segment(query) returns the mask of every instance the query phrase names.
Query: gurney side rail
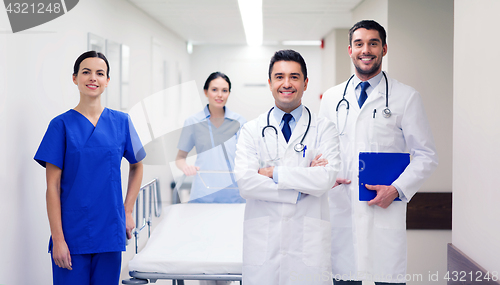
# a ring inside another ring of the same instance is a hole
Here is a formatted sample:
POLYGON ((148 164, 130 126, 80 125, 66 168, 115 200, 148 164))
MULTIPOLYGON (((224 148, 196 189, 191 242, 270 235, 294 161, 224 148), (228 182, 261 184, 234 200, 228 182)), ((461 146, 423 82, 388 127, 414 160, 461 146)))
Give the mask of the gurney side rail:
POLYGON ((161 193, 159 185, 159 180, 156 178, 142 186, 141 188, 134 207, 135 219, 136 228, 134 229, 133 234, 135 238, 135 249, 136 255, 138 252, 138 241, 140 232, 147 226, 148 228, 148 239, 151 234, 151 230, 153 215, 153 207, 155 217, 160 217, 162 212, 162 206, 161 193))

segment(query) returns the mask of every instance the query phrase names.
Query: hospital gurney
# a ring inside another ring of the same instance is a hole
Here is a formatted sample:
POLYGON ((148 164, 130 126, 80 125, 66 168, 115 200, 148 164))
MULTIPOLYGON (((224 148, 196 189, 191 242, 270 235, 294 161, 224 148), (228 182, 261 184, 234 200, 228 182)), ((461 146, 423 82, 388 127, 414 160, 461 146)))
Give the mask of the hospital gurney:
POLYGON ((220 204, 190 203, 188 204, 175 204, 163 209, 165 216, 155 229, 146 245, 129 263, 129 273, 132 279, 122 281, 123 284, 147 284, 148 280, 153 283, 160 279, 173 280, 174 285, 177 279, 179 284, 183 284, 183 280, 214 280, 241 281, 243 230, 243 225, 245 204, 220 204))

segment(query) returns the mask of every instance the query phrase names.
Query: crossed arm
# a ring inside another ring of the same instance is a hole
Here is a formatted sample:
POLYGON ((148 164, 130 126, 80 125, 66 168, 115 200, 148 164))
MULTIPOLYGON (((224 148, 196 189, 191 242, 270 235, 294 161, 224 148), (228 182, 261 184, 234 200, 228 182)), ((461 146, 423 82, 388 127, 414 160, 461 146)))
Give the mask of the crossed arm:
MULTIPOLYGON (((314 167, 325 166, 328 164, 328 160, 326 159, 321 159, 322 154, 318 154, 313 160, 310 165, 310 167, 314 167)), ((272 167, 260 168, 258 171, 259 174, 265 176, 270 177, 268 178, 273 178, 274 166, 270 166, 272 167)))
POLYGON ((254 199, 272 202, 290 203, 296 204, 299 193, 307 194, 319 197, 331 188, 335 182, 335 178, 340 167, 340 159, 338 149, 338 137, 334 125, 328 122, 324 122, 316 134, 318 136, 316 144, 320 147, 315 154, 321 153, 321 156, 317 155, 310 165, 310 167, 287 165, 279 166, 279 183, 275 183, 272 178, 274 169, 273 167, 260 168, 260 157, 261 147, 260 136, 254 136, 254 134, 259 133, 259 126, 248 124, 243 127, 237 147, 235 163, 235 172, 241 196, 246 199, 254 199))

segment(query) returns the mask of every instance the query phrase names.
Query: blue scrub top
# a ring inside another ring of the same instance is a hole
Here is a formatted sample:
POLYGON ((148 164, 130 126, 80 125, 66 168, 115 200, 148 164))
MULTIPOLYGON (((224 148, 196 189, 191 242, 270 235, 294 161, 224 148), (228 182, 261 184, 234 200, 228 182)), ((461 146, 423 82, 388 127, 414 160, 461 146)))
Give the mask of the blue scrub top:
POLYGON ((51 121, 34 158, 44 168, 48 162, 62 169, 61 182, 61 201, 62 227, 66 242, 72 254, 85 254, 118 251, 125 251, 126 230, 125 225, 125 217, 121 184, 121 173, 120 169, 122 157, 126 158, 132 165, 141 161, 146 155, 136 131, 128 114, 105 108, 102 113, 95 127, 87 118, 77 111, 72 109, 58 116, 51 121))
MULTIPOLYGON (((207 105, 204 110, 186 119, 178 145, 178 149, 189 153, 196 146, 197 157, 195 165, 200 167, 200 171, 233 171, 237 139, 241 128, 246 121, 242 116, 231 111, 225 107, 225 116, 222 125, 217 128, 210 121, 210 113, 207 105)), ((195 176, 191 190, 190 198, 190 202, 213 203, 241 203, 245 201, 239 194, 239 191, 233 174, 223 173, 203 173, 195 176)))

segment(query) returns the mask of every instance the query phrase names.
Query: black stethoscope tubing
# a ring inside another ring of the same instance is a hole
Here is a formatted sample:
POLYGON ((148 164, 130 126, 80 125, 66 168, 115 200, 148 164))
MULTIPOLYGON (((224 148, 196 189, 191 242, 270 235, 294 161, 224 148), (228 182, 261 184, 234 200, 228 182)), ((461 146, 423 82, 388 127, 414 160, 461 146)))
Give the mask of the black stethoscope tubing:
POLYGON ((343 98, 339 101, 336 107, 336 112, 338 112, 338 110, 342 102, 346 102, 346 109, 348 113, 349 111, 349 103, 345 98, 347 88, 351 80, 354 76, 354 73, 348 80, 345 87, 343 94, 343 98))
MULTIPOLYGON (((385 79, 386 90, 385 94, 386 100, 386 107, 384 110, 384 117, 388 118, 389 116, 390 118, 391 113, 390 109, 388 107, 388 82, 386 74, 382 70, 382 73, 385 79)), ((349 110, 349 103, 345 97, 348 86, 351 80, 354 76, 354 73, 348 80, 343 93, 343 97, 338 103, 336 108, 336 112, 338 112, 339 106, 343 103, 341 102, 346 102, 346 107, 347 113, 349 110)))
MULTIPOLYGON (((304 107, 308 113, 308 118, 309 118, 306 130, 300 142, 293 147, 296 152, 300 152, 304 150, 304 146, 303 142, 309 130, 311 122, 311 114, 309 109, 305 106, 304 107)), ((265 132, 266 128, 272 128, 275 132, 276 136, 278 136, 278 132, 276 128, 272 125, 270 125, 270 114, 274 107, 273 107, 268 111, 267 118, 267 124, 262 130, 262 135, 263 139, 265 136, 265 132)))

